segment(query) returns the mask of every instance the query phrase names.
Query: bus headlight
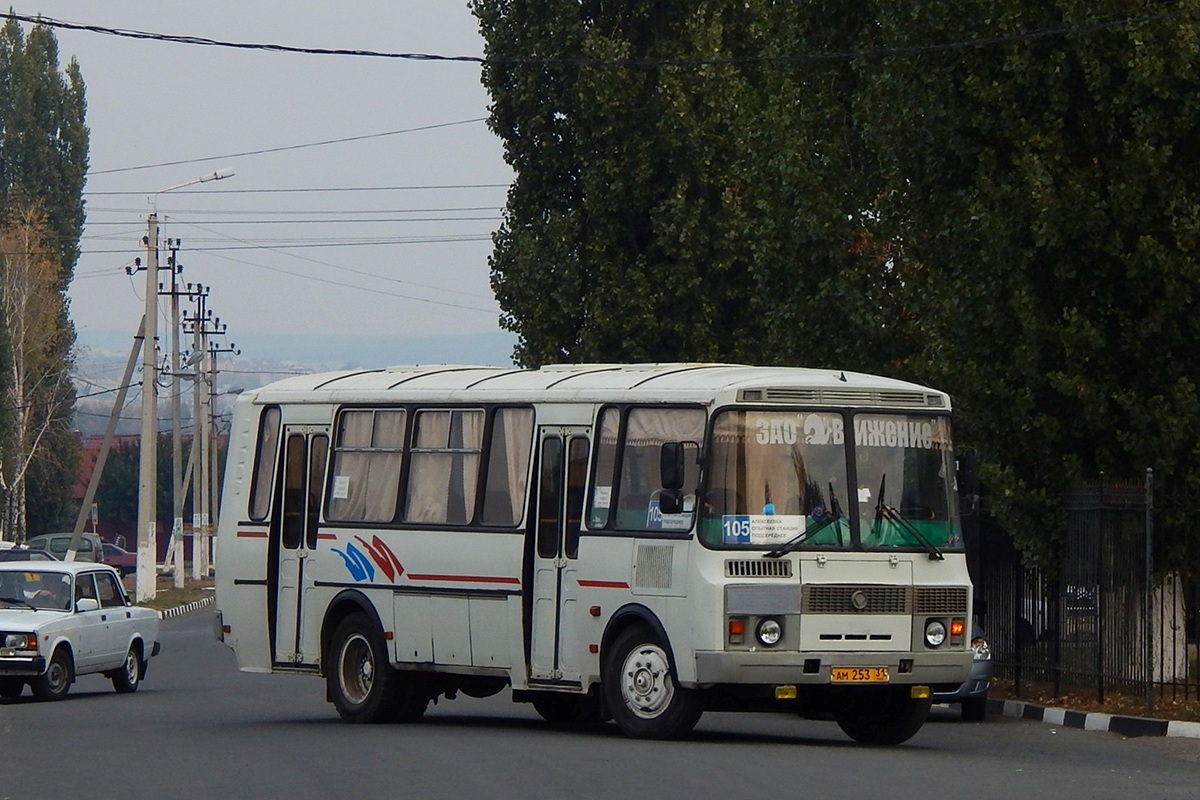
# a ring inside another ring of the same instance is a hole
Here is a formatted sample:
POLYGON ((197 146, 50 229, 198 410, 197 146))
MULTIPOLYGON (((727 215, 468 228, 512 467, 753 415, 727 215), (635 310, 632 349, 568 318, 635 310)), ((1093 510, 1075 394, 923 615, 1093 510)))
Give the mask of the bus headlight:
POLYGON ((780 622, 773 618, 764 618, 758 624, 756 628, 756 639, 764 646, 771 647, 777 644, 780 640, 782 636, 782 626, 780 622))
POLYGON ((935 619, 931 619, 926 621, 925 632, 925 641, 927 645, 932 648, 940 647, 945 642, 947 635, 947 629, 945 625, 942 621, 935 619))

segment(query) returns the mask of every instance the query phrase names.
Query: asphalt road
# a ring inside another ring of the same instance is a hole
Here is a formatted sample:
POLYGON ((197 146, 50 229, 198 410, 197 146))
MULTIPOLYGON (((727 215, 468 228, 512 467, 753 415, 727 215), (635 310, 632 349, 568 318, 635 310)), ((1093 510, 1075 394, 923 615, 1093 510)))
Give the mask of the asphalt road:
POLYGON ((962 724, 951 711, 935 709, 933 718, 908 744, 888 749, 855 745, 831 723, 800 720, 783 715, 707 714, 690 739, 678 743, 625 740, 611 725, 587 734, 552 730, 527 706, 510 703, 507 692, 490 699, 442 700, 418 725, 352 726, 340 723, 318 678, 237 673, 232 653, 212 638, 208 610, 163 621, 163 650, 137 694, 119 696, 101 676, 81 677, 65 702, 39 704, 30 697, 0 702, 0 798, 273 798, 487 798, 493 800, 544 798, 853 798, 1122 798, 1200 798, 1200 740, 1150 738, 1134 739, 1007 718, 962 724))

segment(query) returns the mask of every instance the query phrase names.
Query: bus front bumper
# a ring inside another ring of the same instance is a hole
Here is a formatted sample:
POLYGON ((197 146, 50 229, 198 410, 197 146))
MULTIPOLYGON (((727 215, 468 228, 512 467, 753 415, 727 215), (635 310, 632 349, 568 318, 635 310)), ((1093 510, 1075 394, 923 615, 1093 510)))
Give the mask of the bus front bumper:
MULTIPOLYGON (((696 684, 700 686, 718 684, 790 684, 823 685, 841 683, 833 678, 833 668, 849 668, 856 670, 886 668, 886 681, 874 681, 899 684, 959 685, 969 677, 974 657, 970 650, 935 653, 882 652, 868 653, 769 651, 759 649, 754 651, 697 651, 696 656, 696 684)), ((854 675, 847 685, 858 679, 854 675)), ((876 671, 872 674, 877 677, 883 673, 876 671)))

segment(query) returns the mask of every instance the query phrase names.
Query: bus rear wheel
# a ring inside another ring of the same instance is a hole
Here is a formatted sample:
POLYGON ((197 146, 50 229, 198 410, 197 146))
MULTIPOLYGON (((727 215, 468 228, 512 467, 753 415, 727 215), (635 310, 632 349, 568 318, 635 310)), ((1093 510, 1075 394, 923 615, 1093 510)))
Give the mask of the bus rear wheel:
POLYGON ((595 694, 582 695, 545 692, 532 700, 533 707, 544 720, 553 726, 563 728, 580 728, 599 724, 604 721, 603 704, 599 696, 595 694))
POLYGON ((343 720, 354 723, 380 723, 398 721, 414 721, 422 717, 430 697, 423 683, 394 669, 389 662, 385 640, 382 631, 363 614, 352 614, 339 623, 331 640, 326 678, 329 697, 343 720))
POLYGON ((857 742, 873 745, 895 745, 905 742, 920 730, 927 718, 931 707, 931 699, 927 697, 922 699, 911 697, 909 686, 853 690, 844 698, 834 715, 840 729, 857 742))
POLYGON ((679 686, 673 673, 666 645, 646 625, 635 625, 619 633, 610 647, 605 661, 603 689, 609 712, 623 733, 634 738, 657 739, 680 738, 692 730, 703 712, 703 697, 699 692, 679 686))

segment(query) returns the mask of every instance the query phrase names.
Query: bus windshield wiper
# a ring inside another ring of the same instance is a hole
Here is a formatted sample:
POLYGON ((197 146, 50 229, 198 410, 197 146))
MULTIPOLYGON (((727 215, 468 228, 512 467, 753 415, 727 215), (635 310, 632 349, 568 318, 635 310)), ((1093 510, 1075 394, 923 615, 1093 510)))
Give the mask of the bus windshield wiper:
POLYGON ((944 556, 941 551, 926 538, 915 525, 905 518, 893 507, 884 504, 884 494, 886 478, 886 472, 882 477, 872 530, 872 536, 878 539, 884 518, 899 526, 902 531, 917 541, 928 554, 931 560, 944 560, 944 556))
MULTIPOLYGON (((817 524, 807 528, 775 549, 763 555, 767 558, 778 558, 797 547, 811 537, 832 524, 838 523, 841 519, 842 515, 833 491, 832 483, 830 484, 831 508, 817 524)), ((835 525, 835 530, 837 534, 839 547, 842 546, 842 542, 840 525, 835 525)))

